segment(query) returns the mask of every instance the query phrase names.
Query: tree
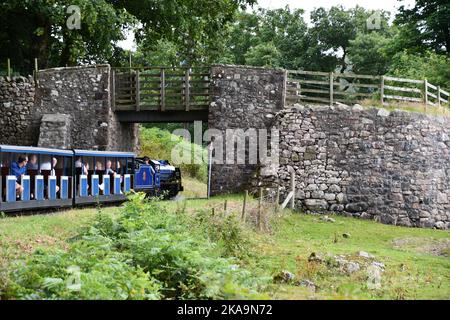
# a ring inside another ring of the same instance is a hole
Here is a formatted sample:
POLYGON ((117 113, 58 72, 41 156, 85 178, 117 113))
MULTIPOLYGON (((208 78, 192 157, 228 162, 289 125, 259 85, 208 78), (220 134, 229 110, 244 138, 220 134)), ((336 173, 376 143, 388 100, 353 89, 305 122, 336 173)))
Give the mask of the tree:
POLYGON ((243 65, 246 63, 245 59, 245 55, 250 48, 259 44, 261 40, 259 33, 260 16, 255 13, 248 13, 244 11, 239 11, 236 16, 235 22, 229 25, 228 26, 228 36, 226 39, 226 45, 223 56, 227 58, 220 57, 219 60, 221 63, 224 59, 225 62, 243 65))
POLYGON ((393 58, 388 74, 399 77, 418 79, 426 79, 432 84, 441 86, 444 90, 450 90, 450 57, 447 55, 438 54, 431 50, 429 50, 423 53, 410 53, 406 50, 398 52, 393 58))
POLYGON ((348 57, 351 62, 353 72, 358 73, 365 74, 384 75, 388 70, 391 57, 386 49, 391 42, 391 38, 383 35, 377 32, 373 32, 368 34, 362 33, 358 33, 354 40, 350 40, 349 53, 348 57))
POLYGON ((208 63, 220 57, 224 47, 224 40, 227 30, 226 25, 234 20, 236 12, 239 8, 243 9, 248 5, 256 4, 256 0, 198 0, 194 1, 188 0, 110 0, 117 9, 125 9, 139 21, 135 32, 137 42, 145 48, 155 48, 159 40, 163 39, 172 43, 179 48, 181 60, 189 64, 202 63, 208 63))
POLYGON ((0 9, 3 15, 0 25, 0 40, 2 44, 0 51, 0 56, 4 58, 11 57, 14 65, 30 73, 34 62, 34 58, 38 58, 40 67, 72 65, 81 62, 105 62, 113 55, 115 42, 124 39, 122 27, 133 22, 133 18, 124 10, 117 10, 105 0, 92 1, 86 0, 73 0, 69 4, 79 6, 81 13, 81 29, 68 29, 66 22, 70 15, 66 12, 67 8, 66 1, 54 0, 11 0, 0 2, 0 9))
POLYGON ((66 12, 68 5, 66 0, 1 0, 0 5, 2 16, 0 23, 0 40, 2 44, 0 51, 0 59, 12 58, 13 65, 28 73, 32 70, 34 58, 38 58, 40 68, 88 63, 121 62, 125 53, 117 47, 117 42, 124 39, 124 30, 131 27, 136 28, 136 36, 141 49, 150 52, 161 49, 162 41, 166 44, 170 43, 177 48, 179 60, 188 63, 199 63, 212 61, 223 53, 224 39, 227 30, 226 25, 234 19, 237 9, 253 4, 256 0, 116 0, 73 0, 68 4, 79 6, 81 13, 81 29, 68 29, 66 22, 70 15, 66 12))
POLYGON ((281 54, 280 53, 273 43, 269 42, 270 43, 261 43, 256 46, 249 49, 245 55, 245 60, 248 65, 268 67, 279 67, 280 65, 281 54))
MULTIPOLYGON (((310 45, 318 47, 311 51, 320 51, 321 54, 315 56, 322 60, 326 58, 330 61, 334 60, 336 65, 340 67, 340 72, 346 71, 348 63, 348 56, 350 48, 350 41, 355 39, 359 33, 369 33, 372 31, 367 28, 367 20, 377 12, 371 11, 367 11, 363 8, 358 6, 352 9, 346 10, 341 6, 335 6, 327 10, 324 8, 318 8, 311 12, 311 21, 313 26, 309 31, 310 45)), ((380 24, 379 32, 384 33, 388 28, 388 18, 389 14, 383 11, 379 12, 380 24)))
POLYGON ((239 64, 249 63, 246 59, 247 52, 251 57, 255 54, 261 54, 265 51, 271 51, 275 56, 279 56, 277 63, 284 68, 295 69, 302 67, 305 62, 303 55, 307 47, 306 39, 307 31, 307 26, 302 16, 304 12, 302 9, 290 10, 289 7, 279 9, 269 10, 260 9, 251 13, 243 12, 239 13, 235 23, 230 26, 230 36, 227 42, 225 57, 234 57, 234 63, 239 64), (277 53, 273 50, 273 46, 276 48, 277 53), (254 51, 257 46, 258 53, 254 51), (271 45, 265 45, 269 43, 273 44, 271 45))
POLYGON ((304 10, 301 9, 291 10, 286 6, 285 8, 270 10, 261 10, 261 19, 259 35, 261 43, 265 43, 272 42, 281 54, 280 59, 280 63, 284 68, 291 69, 297 69, 304 66, 303 53, 305 52, 306 46, 307 25, 303 18, 304 10))
POLYGON ((401 45, 413 51, 420 51, 425 52, 427 48, 431 49, 438 53, 450 53, 450 4, 448 0, 415 0, 415 6, 411 9, 406 9, 404 5, 401 6, 395 20, 396 24, 402 27, 402 41, 401 45))

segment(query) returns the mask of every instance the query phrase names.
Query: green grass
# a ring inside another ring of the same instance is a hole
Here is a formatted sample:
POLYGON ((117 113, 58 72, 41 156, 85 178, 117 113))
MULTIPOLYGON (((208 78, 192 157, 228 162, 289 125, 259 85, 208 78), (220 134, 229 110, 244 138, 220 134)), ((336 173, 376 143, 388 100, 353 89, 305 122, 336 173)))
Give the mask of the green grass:
POLYGON ((207 183, 198 180, 189 176, 185 176, 183 177, 182 178, 182 183, 184 187, 184 192, 183 190, 180 194, 184 197, 191 198, 203 198, 207 196, 207 183))
MULTIPOLYGON (((287 270, 295 274, 298 280, 307 279, 313 281, 319 288, 315 293, 304 287, 288 284, 272 284, 265 291, 271 297, 277 299, 450 299, 450 262, 448 248, 450 233, 446 231, 410 228, 385 225, 370 221, 338 216, 333 216, 335 223, 321 221, 318 216, 298 214, 285 210, 278 219, 273 219, 269 232, 260 232, 248 223, 248 229, 252 236, 254 252, 241 262, 255 274, 274 276, 282 270, 287 270), (375 256, 375 260, 386 264, 386 269, 382 276, 381 289, 371 290, 366 288, 367 277, 364 270, 348 275, 333 271, 324 266, 308 263, 307 259, 311 253, 356 255, 360 251, 366 251, 375 256), (342 233, 350 233, 350 238, 343 238, 342 233)), ((12 260, 30 255, 38 247, 52 247, 65 248, 68 239, 76 235, 80 227, 85 226, 93 219, 97 210, 91 208, 71 210, 53 214, 43 214, 31 216, 11 217, 0 219, 0 269, 5 271, 12 260)), ((233 195, 204 200, 186 200, 186 211, 191 212, 204 209, 222 210, 226 199, 228 212, 240 214, 242 205, 242 195, 233 195)), ((182 201, 169 201, 162 203, 170 210, 178 210, 182 201)), ((257 205, 256 200, 250 200, 248 206, 248 213, 254 212, 257 205)), ((109 207, 103 210, 113 215, 117 212, 117 208, 109 207)), ((266 212, 273 216, 272 208, 266 212)), ((2 281, 2 274, 0 270, 0 285, 2 281)))
POLYGON ((421 113, 433 116, 441 116, 446 117, 450 116, 450 108, 448 104, 442 104, 441 107, 427 105, 426 109, 424 103, 405 102, 401 102, 389 101, 389 105, 382 105, 380 101, 371 99, 365 99, 358 103, 364 107, 371 107, 382 108, 391 111, 399 110, 418 113, 421 113))

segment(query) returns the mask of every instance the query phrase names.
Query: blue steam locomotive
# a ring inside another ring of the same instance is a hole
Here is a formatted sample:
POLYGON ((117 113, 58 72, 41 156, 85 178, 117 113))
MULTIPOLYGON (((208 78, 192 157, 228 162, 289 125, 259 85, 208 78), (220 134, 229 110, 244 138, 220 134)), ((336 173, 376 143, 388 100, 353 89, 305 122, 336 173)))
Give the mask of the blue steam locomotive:
MULTIPOLYGON (((158 161, 152 161, 145 163, 133 153, 105 151, 70 150, 0 145, 0 212, 9 212, 50 208, 56 208, 73 207, 78 205, 115 202, 120 202, 126 200, 126 194, 132 190, 144 192, 151 196, 163 194, 164 190, 161 186, 161 167, 165 167, 158 161)), ((177 174, 177 180, 181 187, 181 175, 177 174)))

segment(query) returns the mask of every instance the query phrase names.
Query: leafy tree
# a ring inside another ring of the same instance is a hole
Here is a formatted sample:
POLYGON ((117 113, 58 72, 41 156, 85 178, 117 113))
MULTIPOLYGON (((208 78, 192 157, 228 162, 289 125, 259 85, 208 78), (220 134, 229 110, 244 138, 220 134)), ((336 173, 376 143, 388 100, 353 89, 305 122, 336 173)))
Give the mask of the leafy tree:
POLYGON ((392 64, 388 73, 394 76, 416 79, 426 79, 431 83, 435 85, 439 85, 446 90, 450 89, 450 57, 446 55, 438 54, 430 50, 429 50, 422 54, 414 53, 416 54, 409 53, 405 48, 405 50, 396 54, 393 58, 392 64))
MULTIPOLYGON (((367 26, 367 20, 376 12, 372 11, 367 11, 363 8, 358 6, 352 9, 346 10, 341 6, 335 6, 327 10, 324 8, 318 8, 311 12, 311 20, 313 27, 309 30, 310 44, 318 46, 311 51, 320 51, 320 54, 315 56, 319 59, 319 64, 322 59, 326 58, 330 61, 334 60, 336 67, 340 66, 340 72, 346 71, 348 66, 348 56, 350 49, 350 41, 355 39, 359 33, 369 33, 367 26)), ((388 13, 384 11, 380 13, 380 27, 379 32, 384 32, 388 27, 388 13)))
POLYGON ((388 71, 391 57, 387 49, 392 39, 377 32, 373 32, 368 34, 358 33, 354 40, 350 40, 349 53, 349 59, 352 65, 352 71, 356 73, 382 75, 388 71))
POLYGON ((161 39, 157 41, 155 46, 148 48, 142 45, 138 47, 137 51, 133 54, 133 65, 148 66, 170 66, 175 67, 181 63, 181 58, 179 54, 180 50, 174 43, 165 39, 161 39))
POLYGON ((290 10, 288 6, 284 8, 272 10, 261 10, 260 36, 260 43, 267 43, 272 42, 280 53, 280 63, 284 68, 291 69, 296 69, 303 66, 304 61, 302 53, 305 51, 306 44, 307 26, 303 18, 304 11, 302 9, 290 10))
POLYGON ((279 9, 271 10, 260 9, 251 13, 243 12, 239 12, 235 23, 230 26, 230 36, 227 42, 225 56, 229 58, 234 58, 233 62, 237 64, 252 64, 263 65, 267 62, 255 61, 254 58, 261 60, 254 55, 265 55, 270 52, 277 58, 274 60, 269 58, 268 62, 275 62, 277 64, 272 66, 282 66, 289 69, 296 69, 302 66, 305 60, 302 54, 307 46, 306 40, 307 26, 302 16, 304 11, 300 9, 290 11, 289 7, 279 9), (250 57, 252 61, 247 61, 245 57, 250 57))
POLYGON ((255 13, 248 13, 244 11, 239 11, 236 16, 236 20, 232 24, 228 25, 228 35, 225 52, 222 57, 219 58, 219 62, 224 62, 242 65, 246 64, 245 55, 250 48, 259 44, 260 40, 259 32, 260 16, 255 13))
POLYGON ((399 8, 399 12, 396 17, 395 23, 401 26, 402 36, 400 45, 414 51, 420 51, 424 52, 427 48, 431 49, 439 53, 450 53, 450 4, 448 0, 416 0, 415 5, 412 9, 408 9, 403 5, 399 8))
POLYGON ((0 2, 0 9, 3 15, 0 25, 0 40, 3 44, 0 50, 0 56, 4 58, 11 57, 13 65, 29 72, 32 68, 34 57, 38 58, 40 67, 72 65, 81 62, 89 62, 94 61, 103 62, 113 55, 115 42, 124 39, 122 27, 133 22, 133 18, 125 10, 115 10, 113 6, 105 0, 92 1, 86 0, 73 0, 69 4, 79 6, 81 13, 81 29, 68 30, 66 22, 70 15, 66 13, 67 7, 67 2, 58 0, 10 0, 0 2))
POLYGON ((69 4, 79 6, 81 14, 81 29, 69 29, 65 23, 70 16, 66 11, 68 6, 67 1, 57 0, 2 0, 0 4, 2 19, 0 23, 0 40, 3 44, 0 50, 0 59, 12 58, 12 64, 27 73, 31 71, 34 63, 34 58, 38 58, 40 68, 57 66, 72 65, 79 63, 123 62, 125 57, 124 51, 117 47, 117 42, 124 39, 124 30, 132 26, 136 28, 137 39, 143 53, 166 49, 163 44, 171 44, 172 48, 177 48, 179 60, 187 63, 211 61, 220 56, 224 45, 223 39, 228 29, 223 26, 234 20, 236 10, 252 4, 257 0, 200 0, 196 1, 186 0, 72 0, 69 4))
POLYGON ((110 0, 116 8, 125 9, 140 21, 136 29, 136 40, 146 48, 155 48, 159 40, 163 39, 172 43, 179 48, 181 60, 189 64, 210 62, 218 58, 223 51, 224 41, 227 29, 226 24, 234 20, 236 12, 239 8, 243 9, 248 5, 256 4, 256 0, 199 0, 195 1, 187 0, 110 0))
POLYGON ((273 43, 269 42, 270 43, 261 43, 254 47, 250 48, 247 52, 245 56, 246 62, 248 65, 270 67, 276 67, 280 66, 281 53, 280 53, 273 43))

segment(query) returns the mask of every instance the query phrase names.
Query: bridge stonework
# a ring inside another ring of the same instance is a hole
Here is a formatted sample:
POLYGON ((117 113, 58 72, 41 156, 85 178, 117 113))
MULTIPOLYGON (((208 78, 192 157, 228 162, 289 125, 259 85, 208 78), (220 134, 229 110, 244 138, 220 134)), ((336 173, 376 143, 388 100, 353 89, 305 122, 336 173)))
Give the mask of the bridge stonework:
MULTIPOLYGON (((285 198, 289 188, 290 171, 296 172, 296 207, 301 210, 315 212, 338 212, 348 215, 379 220, 385 223, 446 229, 450 227, 450 118, 400 111, 389 112, 383 109, 357 107, 286 105, 287 76, 285 70, 237 66, 217 65, 211 67, 212 100, 208 116, 208 126, 226 135, 226 129, 278 129, 280 133, 280 163, 270 171, 258 164, 212 164, 211 194, 218 194, 238 192, 258 184, 282 186, 281 201, 285 198), (262 174, 255 179, 256 171, 262 174)), ((0 78, 0 144, 126 151, 135 151, 139 147, 138 126, 131 121, 123 121, 111 107, 111 69, 107 64, 88 67, 60 68, 39 71, 36 85, 31 77, 0 78)))
MULTIPOLYGON (((276 113, 282 110, 283 106, 285 70, 242 66, 216 65, 212 67, 212 103, 209 109, 208 128, 220 130, 225 138, 226 129, 241 129, 246 130, 250 128, 270 130, 276 113)), ((242 190, 248 186, 257 167, 257 164, 214 164, 212 168, 211 195, 237 192, 242 190)), ((224 155, 227 149, 224 145, 224 155)))
POLYGON ((98 66, 57 68, 38 71, 36 86, 33 80, 21 77, 10 79, 0 78, 0 143, 21 145, 102 150, 130 151, 138 149, 138 128, 136 124, 124 124, 120 123, 111 108, 110 89, 110 79, 111 69, 109 65, 96 65, 98 66), (65 117, 70 118, 69 128, 64 128, 64 122, 57 120, 65 117))

